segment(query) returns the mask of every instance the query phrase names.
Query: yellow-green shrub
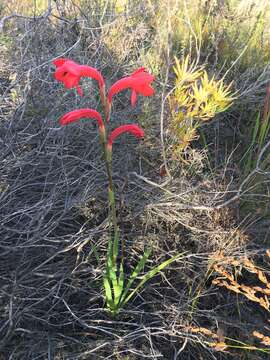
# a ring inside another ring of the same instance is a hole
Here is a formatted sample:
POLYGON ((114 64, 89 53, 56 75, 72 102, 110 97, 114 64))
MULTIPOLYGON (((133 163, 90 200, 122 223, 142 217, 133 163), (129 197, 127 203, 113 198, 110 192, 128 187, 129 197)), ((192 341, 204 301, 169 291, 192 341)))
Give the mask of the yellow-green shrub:
POLYGON ((197 129, 202 123, 213 119, 215 115, 228 109, 234 99, 230 90, 231 84, 227 86, 224 84, 223 79, 217 81, 214 77, 209 78, 207 71, 201 66, 197 66, 193 63, 189 64, 189 55, 180 63, 176 57, 174 71, 176 76, 175 83, 175 88, 169 99, 171 118, 171 133, 175 140, 174 153, 181 153, 189 146, 191 141, 197 138, 197 129))

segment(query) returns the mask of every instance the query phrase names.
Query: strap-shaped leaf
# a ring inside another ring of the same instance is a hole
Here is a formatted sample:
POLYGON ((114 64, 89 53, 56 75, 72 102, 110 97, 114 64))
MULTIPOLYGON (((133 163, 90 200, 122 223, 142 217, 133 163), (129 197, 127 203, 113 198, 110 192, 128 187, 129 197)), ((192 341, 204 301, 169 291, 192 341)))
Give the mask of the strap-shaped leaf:
POLYGON ((114 264, 112 256, 109 256, 107 260, 107 270, 106 268, 107 273, 107 277, 110 282, 111 282, 113 291, 113 297, 118 296, 118 287, 117 270, 116 265, 114 264))
POLYGON ((123 259, 121 259, 119 274, 119 279, 118 281, 119 285, 123 291, 124 283, 124 272, 123 259))
POLYGON ((114 303, 117 308, 120 304, 120 301, 122 297, 124 286, 124 273, 123 262, 122 260, 119 269, 119 275, 117 285, 114 289, 114 303))
POLYGON ((147 260, 149 257, 151 253, 151 249, 147 249, 137 264, 131 275, 125 288, 125 290, 122 297, 122 303, 125 303, 125 298, 127 295, 130 288, 135 280, 143 269, 147 260))
POLYGON ((152 278, 159 272, 169 265, 173 262, 177 260, 182 257, 184 253, 180 253, 182 254, 177 254, 177 255, 165 261, 159 265, 149 271, 144 275, 139 283, 135 289, 131 291, 129 295, 123 299, 122 305, 126 304, 138 291, 145 283, 147 281, 152 278))
POLYGON ((114 305, 112 295, 111 287, 108 279, 107 276, 104 276, 103 278, 103 282, 105 293, 107 307, 108 307, 110 311, 113 311, 114 309, 114 305))
POLYGON ((106 267, 106 274, 109 284, 113 291, 112 294, 112 300, 114 301, 115 296, 119 296, 118 293, 118 288, 117 269, 117 265, 115 261, 114 262, 113 248, 112 241, 110 238, 108 246, 107 262, 106 267))

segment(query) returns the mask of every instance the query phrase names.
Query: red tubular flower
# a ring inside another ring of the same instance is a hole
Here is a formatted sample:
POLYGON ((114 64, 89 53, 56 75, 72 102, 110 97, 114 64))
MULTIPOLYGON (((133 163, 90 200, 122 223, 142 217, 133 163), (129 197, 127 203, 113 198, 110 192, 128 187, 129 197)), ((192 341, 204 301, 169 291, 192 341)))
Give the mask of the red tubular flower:
POLYGON ((84 109, 80 109, 74 110, 63 115, 59 121, 61 125, 66 125, 73 122, 77 121, 83 118, 92 118, 96 120, 98 124, 100 133, 102 135, 106 134, 105 133, 105 129, 103 121, 101 116, 100 113, 93 109, 83 108, 84 109))
POLYGON ((140 94, 144 96, 150 96, 154 94, 154 90, 151 86, 151 84, 154 80, 154 76, 150 74, 144 68, 140 68, 130 75, 130 76, 122 78, 112 85, 108 93, 108 102, 110 107, 112 101, 112 97, 119 92, 130 87, 131 91, 131 102, 132 106, 135 106, 137 98, 137 94, 140 94))
POLYGON ((73 61, 65 58, 60 58, 53 61, 53 62, 57 69, 54 74, 55 79, 64 83, 65 87, 69 89, 72 88, 76 88, 78 92, 82 97, 83 94, 81 89, 79 86, 79 82, 82 77, 89 77, 94 79, 98 81, 101 95, 103 95, 105 91, 105 83, 103 78, 100 72, 96 69, 92 67, 85 65, 80 65, 73 61))
POLYGON ((123 125, 119 127, 112 131, 108 139, 107 147, 108 151, 112 152, 112 145, 114 140, 120 135, 124 133, 130 133, 134 135, 135 137, 140 138, 144 136, 144 132, 139 126, 132 124, 128 124, 130 125, 123 125))

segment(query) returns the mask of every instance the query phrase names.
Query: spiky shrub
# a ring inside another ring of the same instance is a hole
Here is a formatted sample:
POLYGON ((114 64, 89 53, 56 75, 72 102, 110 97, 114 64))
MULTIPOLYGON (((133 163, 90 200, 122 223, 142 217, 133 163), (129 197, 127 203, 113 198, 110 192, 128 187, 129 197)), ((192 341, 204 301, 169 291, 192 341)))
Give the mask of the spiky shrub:
POLYGON ((153 268, 138 279, 151 253, 151 249, 146 249, 139 261, 128 278, 124 271, 124 246, 120 246, 120 230, 118 224, 112 172, 112 153, 114 140, 123 133, 129 133, 138 138, 144 137, 144 132, 140 127, 135 124, 122 125, 115 129, 107 136, 106 124, 110 121, 111 106, 114 95, 125 89, 131 89, 131 103, 133 107, 136 103, 138 94, 145 96, 152 96, 155 90, 150 86, 155 78, 143 68, 138 69, 129 76, 122 78, 112 85, 107 94, 106 93, 104 78, 98 70, 89 66, 80 65, 68 59, 61 58, 54 61, 54 64, 57 68, 54 75, 56 80, 62 82, 67 89, 75 88, 79 95, 83 96, 83 92, 78 83, 82 77, 89 77, 95 79, 99 85, 99 91, 105 117, 107 121, 104 122, 100 113, 93 109, 86 108, 73 110, 62 116, 60 120, 60 125, 66 125, 84 118, 90 118, 96 120, 98 125, 100 141, 102 146, 103 154, 108 180, 108 197, 109 213, 110 233, 108 239, 108 246, 106 264, 103 279, 103 285, 107 308, 112 315, 116 315, 119 311, 140 289, 146 282, 175 260, 181 257, 181 254, 176 255, 153 268), (134 289, 133 285, 138 280, 134 289))
POLYGON ((189 62, 189 55, 181 63, 176 57, 174 71, 176 76, 175 83, 175 87, 173 92, 169 99, 171 118, 171 134, 174 140, 174 155, 181 155, 183 151, 187 149, 191 142, 198 137, 197 129, 201 124, 209 121, 214 118, 217 114, 227 110, 233 101, 233 97, 230 90, 230 86, 224 84, 223 79, 219 80, 209 77, 204 67, 189 62))

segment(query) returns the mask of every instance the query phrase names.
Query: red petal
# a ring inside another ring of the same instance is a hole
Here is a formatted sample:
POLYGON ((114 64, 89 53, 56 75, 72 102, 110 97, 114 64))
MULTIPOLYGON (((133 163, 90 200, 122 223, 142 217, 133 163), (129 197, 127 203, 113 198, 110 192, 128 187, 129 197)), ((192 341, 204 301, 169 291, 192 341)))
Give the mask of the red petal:
POLYGON ((81 65, 80 68, 80 76, 84 76, 92 78, 98 81, 100 86, 103 86, 105 83, 104 79, 100 72, 96 69, 90 66, 86 65, 81 65))
POLYGON ((58 70, 56 70, 54 74, 55 79, 58 81, 63 81, 63 72, 58 70))
POLYGON ((144 131, 138 126, 134 124, 130 124, 128 125, 124 125, 120 126, 111 132, 111 133, 108 140, 108 146, 111 147, 114 140, 120 135, 127 132, 133 134, 135 137, 140 138, 144 136, 144 131))
POLYGON ((131 76, 135 76, 139 74, 141 74, 147 71, 144 69, 146 68, 142 67, 138 69, 131 74, 131 76))
POLYGON ((53 63, 56 67, 60 67, 61 66, 67 61, 69 60, 64 58, 63 58, 59 58, 55 60, 54 59, 53 63))
MULTIPOLYGON (((108 100, 110 104, 112 101, 112 97, 119 92, 127 88, 130 88, 138 93, 143 94, 141 95, 148 96, 153 95, 154 91, 154 90, 150 85, 150 83, 154 80, 154 76, 146 72, 144 68, 139 68, 141 69, 136 70, 131 76, 125 77, 119 80, 110 87, 108 94, 108 100)), ((134 95, 132 95, 132 96, 134 100, 134 95)), ((131 99, 131 101, 135 101, 133 100, 131 99)))
POLYGON ((138 91, 141 95, 146 96, 152 96, 154 93, 154 89, 149 85, 147 84, 143 86, 136 87, 137 93, 138 91))
POLYGON ((80 77, 80 71, 81 65, 78 64, 73 61, 69 60, 65 62, 61 68, 62 71, 65 72, 69 73, 75 76, 80 77))
POLYGON ((96 110, 92 109, 85 108, 83 109, 77 109, 73 111, 69 112, 62 116, 60 120, 59 121, 61 125, 66 125, 73 122, 80 120, 82 118, 91 118, 95 119, 98 123, 99 127, 104 127, 104 126, 101 115, 96 110))
POLYGON ((81 97, 83 97, 83 93, 82 89, 78 86, 77 85, 76 89, 78 93, 81 97))
POLYGON ((65 87, 69 89, 75 87, 77 87, 78 86, 79 78, 76 76, 69 74, 65 75, 65 76, 62 81, 63 81, 65 86, 67 86, 65 87))
POLYGON ((149 84, 155 80, 154 76, 148 73, 144 72, 145 73, 141 73, 141 74, 134 77, 133 77, 136 82, 136 83, 141 84, 149 84))
POLYGON ((137 94, 135 90, 132 90, 131 95, 131 104, 133 108, 136 104, 137 98, 137 94))
POLYGON ((132 87, 133 80, 132 77, 126 77, 124 78, 123 78, 114 83, 109 90, 108 95, 108 99, 111 104, 112 98, 113 96, 118 93, 125 89, 132 87))

